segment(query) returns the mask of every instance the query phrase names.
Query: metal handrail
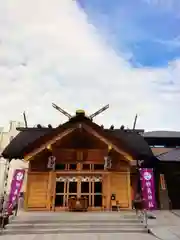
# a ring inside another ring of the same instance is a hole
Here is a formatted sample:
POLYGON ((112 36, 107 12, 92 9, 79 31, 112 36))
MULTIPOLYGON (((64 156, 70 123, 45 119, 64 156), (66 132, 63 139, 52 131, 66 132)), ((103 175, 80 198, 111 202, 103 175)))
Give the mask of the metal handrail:
POLYGON ((146 208, 144 211, 144 220, 145 228, 148 228, 148 216, 146 208))
POLYGON ((141 221, 144 225, 145 228, 148 228, 148 217, 147 210, 145 209, 141 211, 141 221))

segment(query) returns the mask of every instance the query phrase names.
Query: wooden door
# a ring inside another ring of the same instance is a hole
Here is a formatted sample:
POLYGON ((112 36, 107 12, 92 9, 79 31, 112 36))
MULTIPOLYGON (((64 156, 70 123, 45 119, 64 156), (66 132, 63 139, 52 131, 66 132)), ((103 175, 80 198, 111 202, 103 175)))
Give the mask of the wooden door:
POLYGON ((89 207, 94 208, 101 208, 103 205, 103 191, 102 176, 81 176, 79 180, 79 197, 81 197, 87 199, 88 199, 88 201, 89 207))
POLYGON ((68 207, 68 202, 69 198, 75 197, 75 198, 79 197, 79 177, 77 176, 57 176, 56 179, 55 197, 55 202, 54 202, 56 210, 57 209, 62 209, 62 210, 68 207))
POLYGON ((61 209, 63 210, 69 206, 68 201, 69 203, 69 199, 73 198, 75 199, 82 198, 87 200, 89 206, 93 208, 102 207, 103 205, 103 189, 102 176, 60 176, 56 178, 56 182, 55 201, 55 208, 60 210, 61 209))

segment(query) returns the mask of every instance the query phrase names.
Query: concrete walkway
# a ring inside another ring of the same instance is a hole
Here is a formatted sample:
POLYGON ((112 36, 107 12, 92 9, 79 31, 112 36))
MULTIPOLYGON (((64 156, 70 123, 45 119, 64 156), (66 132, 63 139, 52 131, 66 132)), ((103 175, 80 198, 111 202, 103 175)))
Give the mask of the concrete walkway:
POLYGON ((176 215, 169 211, 155 211, 153 212, 156 217, 156 219, 150 220, 148 220, 149 229, 151 230, 151 233, 159 239, 164 240, 180 240, 180 217, 176 216, 176 215))

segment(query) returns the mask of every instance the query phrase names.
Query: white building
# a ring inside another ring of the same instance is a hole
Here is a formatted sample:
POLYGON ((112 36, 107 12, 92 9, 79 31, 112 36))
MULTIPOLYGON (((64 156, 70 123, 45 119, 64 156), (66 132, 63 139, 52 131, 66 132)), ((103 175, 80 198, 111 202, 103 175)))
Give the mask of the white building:
MULTIPOLYGON (((12 179, 14 172, 15 169, 28 169, 28 163, 23 161, 24 160, 13 160, 9 163, 8 161, 1 157, 0 158, 0 195, 3 194, 4 190, 8 193, 10 189, 12 179), (8 174, 7 181, 5 175, 6 175, 8 174)), ((18 133, 19 132, 15 129, 18 127, 24 127, 24 123, 14 121, 10 121, 10 126, 8 131, 4 131, 4 128, 0 128, 0 156, 2 152, 9 143, 18 133)), ((25 179, 23 187, 22 186, 22 191, 26 190, 25 189, 25 185, 26 179, 25 179)))

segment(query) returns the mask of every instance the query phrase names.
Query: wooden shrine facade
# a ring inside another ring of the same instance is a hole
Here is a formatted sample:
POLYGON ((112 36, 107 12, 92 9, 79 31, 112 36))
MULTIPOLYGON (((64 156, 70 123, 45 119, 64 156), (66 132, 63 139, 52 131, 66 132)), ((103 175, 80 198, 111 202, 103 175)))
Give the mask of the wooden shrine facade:
POLYGON ((133 169, 132 162, 137 159, 149 160, 153 155, 148 145, 141 136, 136 133, 127 133, 123 130, 119 130, 120 136, 113 135, 111 131, 107 131, 102 128, 83 115, 73 117, 65 124, 53 129, 23 129, 16 138, 14 138, 8 147, 3 152, 4 157, 9 158, 23 158, 29 162, 29 166, 27 180, 27 185, 25 197, 25 210, 46 210, 50 211, 79 210, 89 211, 94 210, 109 210, 117 206, 121 208, 128 209, 132 209, 132 193, 136 188, 135 184, 136 180, 132 176, 133 169), (50 160, 54 160, 54 164, 50 165, 50 160), (21 148, 17 150, 17 146, 21 146, 21 148))
POLYGON ((105 208, 109 209, 111 206, 111 195, 114 194, 116 199, 123 208, 131 208, 130 178, 130 168, 128 163, 122 161, 116 162, 113 167, 115 169, 110 171, 104 169, 104 151, 100 150, 87 150, 87 154, 90 157, 85 160, 75 161, 71 150, 62 150, 68 154, 68 161, 65 157, 57 158, 56 169, 51 171, 46 168, 47 158, 39 157, 39 160, 31 160, 28 175, 26 198, 25 208, 28 210, 64 210, 69 208, 69 204, 68 201, 72 198, 86 198, 88 201, 88 210, 100 209, 105 208))
POLYGON ((111 199, 113 195, 122 208, 131 208, 130 166, 130 160, 127 159, 122 155, 111 149, 111 158, 110 169, 104 169, 105 157, 109 155, 108 144, 91 133, 82 128, 76 129, 57 141, 52 145, 36 155, 29 160, 30 163, 28 175, 25 208, 28 210, 69 210, 71 199, 86 199, 86 205, 85 209, 92 210, 110 209, 114 203, 113 203, 111 199), (52 156, 55 158, 55 169, 48 169, 48 163, 52 156), (78 148, 80 144, 82 148, 78 148))

